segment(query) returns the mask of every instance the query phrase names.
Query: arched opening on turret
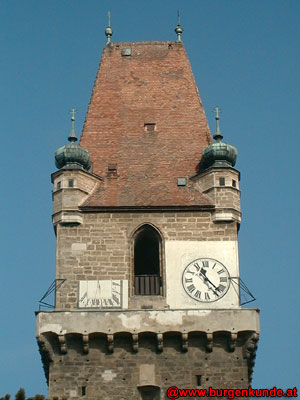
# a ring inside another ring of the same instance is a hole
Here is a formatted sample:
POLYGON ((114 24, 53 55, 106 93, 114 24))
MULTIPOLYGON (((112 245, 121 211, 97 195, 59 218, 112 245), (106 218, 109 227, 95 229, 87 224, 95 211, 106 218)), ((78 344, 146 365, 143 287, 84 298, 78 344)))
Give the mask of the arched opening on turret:
POLYGON ((139 228, 134 237, 134 288, 135 295, 161 295, 161 254, 162 242, 158 231, 148 224, 145 224, 139 228))

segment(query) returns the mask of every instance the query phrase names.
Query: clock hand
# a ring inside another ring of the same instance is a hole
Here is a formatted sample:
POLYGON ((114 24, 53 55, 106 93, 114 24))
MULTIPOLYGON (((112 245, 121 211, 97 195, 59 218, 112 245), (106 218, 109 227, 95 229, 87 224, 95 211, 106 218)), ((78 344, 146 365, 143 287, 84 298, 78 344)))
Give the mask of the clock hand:
POLYGON ((211 283, 205 274, 207 272, 203 269, 201 270, 197 273, 195 273, 195 276, 197 276, 202 279, 202 280, 206 286, 210 289, 210 287, 207 282, 210 282, 212 285, 212 281, 211 283))
POLYGON ((216 292, 217 288, 215 291, 212 287, 208 286, 209 290, 212 290, 214 294, 218 297, 219 297, 219 295, 217 291, 216 292))
POLYGON ((206 275, 206 271, 202 268, 200 271, 201 273, 204 277, 206 281, 208 281, 217 291, 217 288, 210 280, 206 275))
POLYGON ((210 281, 210 280, 206 275, 206 271, 202 268, 200 271, 202 277, 204 277, 204 282, 210 290, 212 290, 216 296, 220 296, 219 295, 216 291, 217 290, 219 289, 210 281), (206 282, 209 282, 215 289, 215 290, 206 284, 206 282))
POLYGON ((219 289, 207 278, 206 274, 206 270, 203 268, 201 268, 200 271, 195 273, 194 276, 197 276, 198 278, 202 278, 202 279, 204 283, 208 288, 208 289, 213 291, 214 294, 218 297, 219 297, 219 294, 215 291, 219 289), (213 289, 209 284, 213 286, 216 290, 213 289))
POLYGON ((209 285, 208 280, 205 276, 206 275, 204 275, 199 272, 200 273, 195 273, 194 276, 197 276, 200 280, 201 278, 201 282, 202 282, 206 285, 209 290, 212 290, 218 297, 218 294, 214 292, 213 288, 209 285))

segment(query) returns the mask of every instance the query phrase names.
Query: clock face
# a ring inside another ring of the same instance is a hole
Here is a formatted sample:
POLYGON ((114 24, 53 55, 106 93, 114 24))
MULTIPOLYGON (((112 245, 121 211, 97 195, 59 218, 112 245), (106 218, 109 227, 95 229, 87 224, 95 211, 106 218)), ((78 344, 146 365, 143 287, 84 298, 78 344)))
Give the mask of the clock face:
POLYGON ((195 300, 206 303, 216 301, 222 298, 228 291, 230 284, 230 277, 227 269, 223 264, 216 260, 208 258, 200 258, 193 261, 187 265, 183 272, 182 279, 182 283, 185 290, 188 295, 195 300))
POLYGON ((121 280, 95 280, 91 281, 79 281, 79 308, 96 308, 103 309, 107 308, 112 309, 116 308, 118 309, 123 308, 127 308, 125 299, 126 295, 127 281, 121 280))

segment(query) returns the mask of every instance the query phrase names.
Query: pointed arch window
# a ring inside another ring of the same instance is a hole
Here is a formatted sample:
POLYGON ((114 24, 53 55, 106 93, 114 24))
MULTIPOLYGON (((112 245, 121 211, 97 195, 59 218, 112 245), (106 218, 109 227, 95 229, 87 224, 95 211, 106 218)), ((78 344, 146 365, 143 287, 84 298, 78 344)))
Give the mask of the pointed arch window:
POLYGON ((134 244, 134 283, 135 295, 161 295, 161 249, 162 247, 160 234, 151 226, 147 224, 141 227, 135 235, 134 244))

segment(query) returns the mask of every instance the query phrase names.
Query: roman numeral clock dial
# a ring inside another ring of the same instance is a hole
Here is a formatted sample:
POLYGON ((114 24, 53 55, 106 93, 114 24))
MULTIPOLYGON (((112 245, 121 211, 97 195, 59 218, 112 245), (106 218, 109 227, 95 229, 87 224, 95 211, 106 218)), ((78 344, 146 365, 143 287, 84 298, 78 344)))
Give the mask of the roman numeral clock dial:
POLYGON ((197 301, 207 303, 216 301, 222 298, 228 291, 230 284, 230 277, 227 268, 217 260, 205 258, 199 258, 188 264, 184 270, 182 276, 182 280, 183 288, 190 297, 197 301))

